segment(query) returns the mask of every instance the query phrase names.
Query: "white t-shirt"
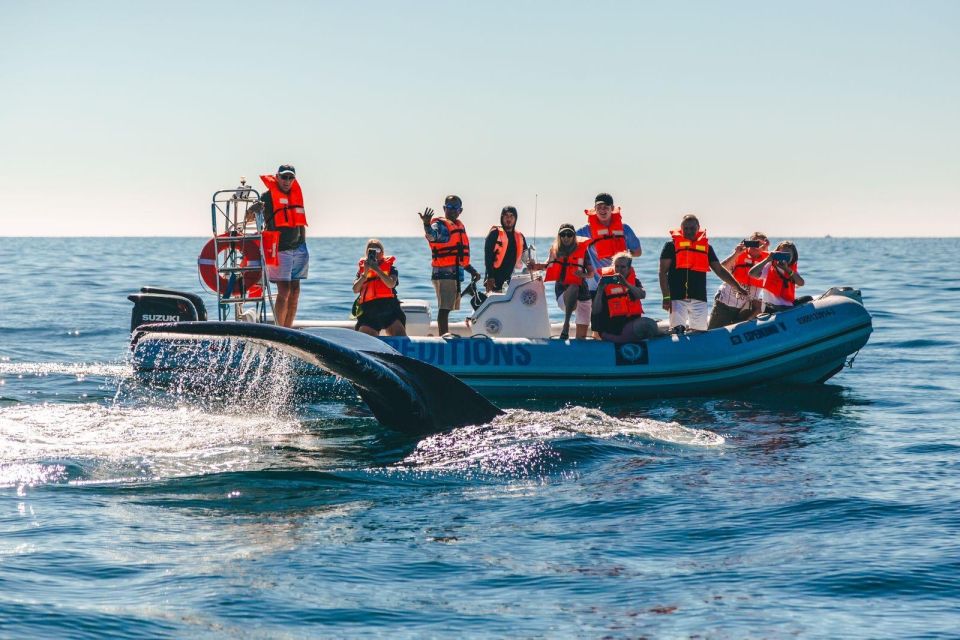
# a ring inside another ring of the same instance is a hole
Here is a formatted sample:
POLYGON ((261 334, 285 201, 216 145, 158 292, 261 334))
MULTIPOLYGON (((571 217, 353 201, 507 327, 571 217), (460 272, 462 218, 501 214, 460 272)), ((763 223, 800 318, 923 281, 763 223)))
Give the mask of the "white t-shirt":
POLYGON ((748 294, 746 297, 741 294, 732 286, 724 282, 719 287, 714 300, 727 306, 739 309, 747 309, 751 300, 760 300, 760 296, 761 288, 753 285, 747 286, 748 294))

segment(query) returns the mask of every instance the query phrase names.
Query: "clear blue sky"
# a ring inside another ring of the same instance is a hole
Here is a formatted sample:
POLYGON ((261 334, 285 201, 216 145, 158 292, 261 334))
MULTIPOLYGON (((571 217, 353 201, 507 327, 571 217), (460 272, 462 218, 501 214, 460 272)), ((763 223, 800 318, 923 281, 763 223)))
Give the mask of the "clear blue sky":
POLYGON ((0 235, 207 235, 210 193, 291 161, 299 170, 313 235, 418 235, 416 211, 428 204, 437 210, 447 192, 463 195, 467 228, 476 236, 495 223, 504 203, 519 206, 521 229, 532 231, 534 193, 539 193, 538 232, 544 236, 565 220, 579 223, 597 191, 610 191, 639 235, 663 236, 684 212, 695 211, 712 234, 734 236, 759 228, 777 236, 856 235, 960 235, 960 2, 522 2, 71 2, 0 0, 0 174, 5 197, 0 235))

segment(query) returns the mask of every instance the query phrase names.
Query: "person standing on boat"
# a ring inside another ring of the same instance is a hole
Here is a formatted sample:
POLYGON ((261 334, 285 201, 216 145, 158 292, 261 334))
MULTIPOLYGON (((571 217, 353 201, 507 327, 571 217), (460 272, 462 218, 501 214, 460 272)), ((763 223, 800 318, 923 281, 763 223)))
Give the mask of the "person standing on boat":
POLYGON ((400 305, 396 292, 399 277, 394 256, 385 256, 384 247, 380 240, 374 238, 367 240, 364 258, 359 261, 357 274, 353 286, 353 291, 358 294, 356 313, 357 320, 355 330, 377 337, 383 330, 390 336, 406 336, 405 327, 406 317, 400 305))
POLYGON ((463 223, 458 220, 463 210, 461 197, 455 195, 448 195, 443 206, 444 217, 434 217, 432 208, 427 208, 419 215, 423 224, 424 234, 431 248, 432 260, 432 279, 438 300, 438 328, 440 336, 449 332, 449 312, 459 309, 464 270, 469 272, 474 280, 478 280, 481 276, 470 263, 470 253, 469 238, 463 223))
POLYGON ((612 266, 603 268, 593 303, 593 313, 592 320, 593 330, 600 334, 601 339, 617 343, 635 342, 658 335, 657 322, 643 315, 642 300, 647 294, 632 268, 632 257, 629 251, 623 251, 612 257, 612 266))
POLYGON ((487 292, 500 291, 505 283, 509 281, 514 270, 523 265, 523 257, 527 250, 527 244, 524 235, 516 230, 518 215, 516 207, 509 205, 502 208, 500 216, 501 225, 492 227, 485 240, 484 253, 485 268, 484 287, 487 292))
POLYGON ((248 218, 258 211, 263 211, 265 230, 262 240, 268 278, 278 288, 274 304, 275 325, 291 327, 296 316, 300 292, 300 280, 308 278, 309 254, 306 244, 305 228, 307 224, 301 190, 294 166, 285 163, 278 168, 276 175, 260 175, 267 190, 260 196, 260 201, 248 208, 248 218))
POLYGON ((782 241, 777 246, 774 252, 770 253, 763 261, 752 267, 749 273, 751 277, 758 278, 762 283, 762 289, 761 294, 765 312, 770 313, 781 311, 791 308, 796 304, 796 286, 803 286, 805 282, 798 272, 797 267, 799 258, 797 249, 794 243, 790 241, 782 241), (779 254, 789 254, 790 258, 783 260, 779 254))
POLYGON ((662 308, 670 313, 670 328, 676 331, 694 330, 703 331, 708 329, 706 274, 711 270, 738 293, 746 298, 748 292, 719 261, 707 238, 706 231, 701 229, 698 218, 691 213, 682 218, 680 229, 670 231, 672 239, 665 243, 660 255, 659 282, 663 297, 662 308))
POLYGON ((748 289, 749 295, 744 297, 726 283, 722 283, 717 292, 708 322, 708 330, 751 319, 760 313, 762 309, 761 295, 762 279, 749 276, 749 269, 768 256, 769 240, 763 232, 754 232, 749 238, 742 241, 736 246, 731 254, 721 262, 722 266, 729 271, 739 283, 748 289))
POLYGON ((563 325, 559 336, 562 341, 568 339, 571 317, 576 309, 576 338, 585 339, 589 330, 590 316, 590 306, 578 303, 591 301, 591 295, 585 279, 594 276, 594 270, 585 254, 590 240, 577 238, 575 228, 572 224, 566 223, 560 225, 555 242, 550 248, 547 263, 539 264, 532 261, 527 264, 530 269, 545 270, 544 282, 555 281, 555 295, 558 305, 565 313, 563 325))
MULTIPOLYGON (((621 251, 627 251, 633 257, 638 257, 643 253, 640 241, 630 226, 623 223, 619 207, 614 210, 614 198, 608 193, 601 193, 596 196, 594 208, 583 212, 588 216, 588 224, 577 230, 577 236, 591 240, 587 252, 590 262, 594 269, 594 275, 586 279, 590 292, 590 300, 578 303, 577 316, 581 317, 581 305, 584 309, 583 315, 590 318, 592 301, 598 285, 601 270, 612 265, 612 257, 621 251)), ((578 322, 578 339, 580 330, 578 322)))

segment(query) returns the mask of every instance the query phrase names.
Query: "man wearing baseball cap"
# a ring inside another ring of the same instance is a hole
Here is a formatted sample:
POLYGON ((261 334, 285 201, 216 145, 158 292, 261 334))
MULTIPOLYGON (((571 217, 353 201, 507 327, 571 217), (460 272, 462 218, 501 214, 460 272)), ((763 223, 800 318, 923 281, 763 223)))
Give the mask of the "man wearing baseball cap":
POLYGON ((276 175, 260 175, 267 190, 261 196, 259 204, 263 211, 265 230, 263 242, 269 280, 277 286, 277 294, 274 303, 275 324, 279 326, 292 327, 296 315, 300 292, 300 280, 308 277, 309 255, 306 243, 305 228, 307 224, 303 202, 303 197, 294 166, 284 164, 279 166, 276 175))
POLYGON ((438 325, 439 335, 447 334, 449 328, 448 323, 450 311, 459 309, 461 294, 461 284, 464 278, 463 271, 468 271, 474 280, 479 279, 481 274, 470 264, 470 251, 469 238, 463 223, 458 220, 463 209, 461 197, 454 195, 448 195, 443 206, 444 217, 433 217, 433 210, 428 207, 423 212, 418 214, 422 221, 425 237, 431 249, 432 261, 432 281, 437 295, 438 305, 438 325))
POLYGON ((594 275, 586 280, 591 296, 591 300, 579 301, 577 310, 578 339, 581 333, 579 317, 589 317, 592 306, 592 299, 599 282, 601 269, 612 266, 612 256, 626 250, 634 257, 639 257, 642 253, 640 241, 630 226, 623 223, 619 207, 614 208, 614 198, 608 193, 600 193, 595 198, 595 207, 584 211, 588 218, 588 224, 577 230, 577 236, 591 239, 587 254, 594 269, 594 275))

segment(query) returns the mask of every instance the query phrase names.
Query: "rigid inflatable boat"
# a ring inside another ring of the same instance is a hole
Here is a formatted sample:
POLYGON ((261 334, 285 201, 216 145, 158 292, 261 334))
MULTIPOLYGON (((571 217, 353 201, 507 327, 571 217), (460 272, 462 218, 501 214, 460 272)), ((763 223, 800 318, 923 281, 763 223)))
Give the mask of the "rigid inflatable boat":
MULTIPOLYGON (((786 311, 710 331, 667 335, 629 344, 614 344, 598 340, 561 340, 548 334, 538 337, 501 337, 482 332, 485 322, 470 322, 477 332, 468 337, 458 335, 391 337, 363 340, 336 323, 306 323, 293 331, 347 345, 361 353, 381 352, 387 349, 407 358, 430 364, 456 377, 487 397, 554 398, 582 401, 600 398, 642 398, 716 393, 768 383, 799 384, 821 383, 841 371, 848 358, 865 345, 872 330, 871 318, 860 301, 859 291, 833 288, 815 300, 786 311)), ((222 335, 211 324, 209 331, 188 335, 172 333, 161 325, 143 325, 134 332, 133 361, 137 372, 148 374, 198 373, 225 369, 250 370, 250 347, 245 347, 243 337, 222 335)), ((322 392, 332 381, 330 373, 304 362, 289 369, 300 390, 322 392)), ((261 359, 268 340, 260 340, 254 350, 261 359)), ((493 326, 504 333, 502 322, 493 326)))
MULTIPOLYGON (((427 301, 404 300, 408 337, 374 338, 352 331, 352 320, 301 321, 291 330, 271 325, 272 298, 262 261, 249 254, 257 250, 258 233, 247 233, 243 207, 255 200, 255 192, 247 187, 214 194, 214 239, 200 270, 206 269, 217 299, 218 321, 208 321, 202 298, 195 294, 147 287, 132 296, 132 360, 136 373, 158 382, 186 381, 197 387, 227 381, 235 385, 282 370, 283 382, 301 394, 323 396, 347 379, 360 393, 382 421, 417 422, 436 405, 450 405, 440 411, 453 416, 478 392, 488 398, 554 398, 572 402, 711 394, 766 384, 815 384, 835 376, 868 339, 873 327, 858 290, 840 286, 788 310, 705 332, 670 333, 631 344, 613 344, 602 340, 559 340, 559 325, 549 321, 546 290, 541 274, 517 271, 504 292, 490 294, 466 321, 450 325, 451 333, 439 337, 427 301), (442 385, 444 371, 465 387, 447 397, 433 391, 442 385), (403 418, 391 413, 392 402, 406 405, 403 418), (226 233, 218 233, 217 216, 227 220, 226 233)), ((456 424, 459 418, 451 417, 440 422, 456 424)), ((497 410, 485 404, 480 413, 497 410)))

